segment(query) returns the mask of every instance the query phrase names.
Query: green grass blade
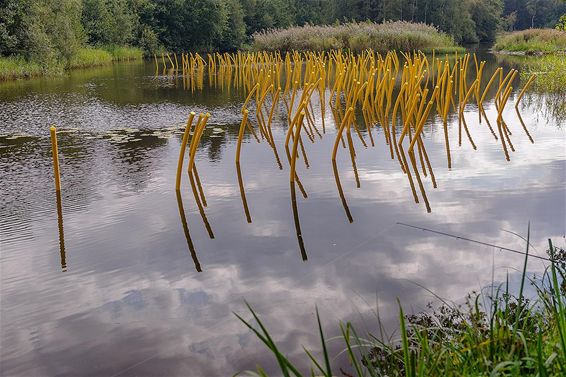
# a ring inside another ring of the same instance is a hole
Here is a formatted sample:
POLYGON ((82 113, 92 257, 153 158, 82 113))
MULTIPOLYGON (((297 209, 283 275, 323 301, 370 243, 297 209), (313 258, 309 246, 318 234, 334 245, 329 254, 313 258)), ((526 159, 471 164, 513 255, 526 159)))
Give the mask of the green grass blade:
POLYGON ((317 320, 320 336, 324 358, 326 370, 326 375, 330 377, 332 376, 331 366, 325 339, 320 319, 318 308, 316 308, 316 312, 317 320))
POLYGON ((345 325, 341 323, 340 326, 343 337, 347 347, 347 351, 351 361, 354 366, 355 369, 358 376, 359 377, 365 376, 360 365, 357 359, 354 354, 350 341, 350 333, 351 325, 352 324, 348 323, 345 325))
MULTIPOLYGON (((561 365, 566 365, 566 315, 563 304, 562 295, 560 291, 560 286, 558 283, 555 261, 553 260, 551 263, 551 270, 553 285, 553 292, 556 307, 555 312, 556 318, 556 322, 558 329, 561 344, 562 352, 562 361, 561 365)), ((549 245, 552 255, 554 255, 554 250, 553 245, 551 239, 549 239, 549 245)))
POLYGON ((398 298, 397 300, 399 308, 399 316, 401 331, 402 342, 403 356, 404 354, 405 373, 406 377, 412 377, 413 375, 412 371, 412 367, 410 359, 410 352, 408 342, 407 332, 404 314, 402 307, 398 298))
MULTIPOLYGON (((332 377, 332 375, 327 373, 316 359, 309 350, 304 347, 303 348, 305 352, 316 367, 324 376, 328 377, 332 377)), ((315 373, 310 373, 313 374, 315 373)))

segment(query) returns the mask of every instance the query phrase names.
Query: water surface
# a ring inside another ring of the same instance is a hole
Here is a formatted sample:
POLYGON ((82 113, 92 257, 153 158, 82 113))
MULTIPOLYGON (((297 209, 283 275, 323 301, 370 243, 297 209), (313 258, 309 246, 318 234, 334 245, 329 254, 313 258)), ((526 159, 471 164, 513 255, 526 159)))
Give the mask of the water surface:
MULTIPOLYGON (((241 179, 249 213, 245 212, 234 157, 243 93, 208 87, 192 91, 170 76, 155 76, 153 64, 139 62, 71 72, 67 77, 0 83, 0 170, 1 374, 7 376, 49 375, 136 376, 197 376, 228 375, 263 364, 268 370, 275 365, 260 343, 231 313, 238 312, 249 318, 243 300, 251 302, 290 357, 302 354, 301 345, 317 349, 314 309, 317 304, 330 335, 336 334, 338 320, 353 320, 362 331, 377 331, 375 308, 393 329, 397 316, 397 296, 409 312, 423 309, 434 297, 419 284, 447 299, 461 300, 468 291, 506 280, 518 281, 523 259, 493 247, 480 246, 401 226, 401 222, 457 234, 522 251, 524 243, 510 232, 525 234, 529 220, 535 253, 543 256, 548 236, 564 247, 566 196, 566 137, 563 119, 555 116, 544 97, 534 95, 520 107, 520 115, 534 143, 527 136, 514 109, 515 91, 504 114, 515 150, 507 162, 500 143, 479 119, 473 105, 468 106, 466 117, 477 151, 465 140, 458 148, 456 115, 451 116, 452 169, 447 168, 442 127, 438 121, 426 123, 425 140, 438 185, 435 190, 428 177, 424 182, 431 211, 413 201, 408 181, 389 154, 381 128, 374 129, 375 147, 364 148, 356 139, 358 188, 347 150, 339 150, 337 169, 345 200, 340 197, 330 158, 335 131, 331 114, 326 114, 326 135, 315 143, 305 143, 310 167, 298 160, 298 172, 309 198, 297 193, 295 214, 289 187, 289 167, 278 168, 271 149, 247 136, 242 148, 241 179), (180 198, 174 191, 176 166, 184 122, 190 111, 212 113, 196 161, 208 205, 200 211, 185 174, 180 198), (48 127, 58 125, 62 186, 61 198, 55 195, 48 127)), ((274 136, 278 146, 283 144, 287 123, 282 112, 275 115, 274 136)), ((492 101, 485 106, 493 125, 497 113, 492 101)), ((533 259, 528 269, 541 272, 543 263, 533 259)), ((486 56, 490 73, 495 70, 495 58, 486 56)))

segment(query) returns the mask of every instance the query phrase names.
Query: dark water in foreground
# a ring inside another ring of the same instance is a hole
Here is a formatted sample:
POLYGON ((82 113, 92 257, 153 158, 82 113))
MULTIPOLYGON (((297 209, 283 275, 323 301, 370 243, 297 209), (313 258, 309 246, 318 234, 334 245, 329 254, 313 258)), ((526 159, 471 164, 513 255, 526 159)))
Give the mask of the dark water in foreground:
MULTIPOLYGON (((376 331, 375 303, 386 323, 395 326, 398 296, 408 312, 421 309, 435 298, 418 284, 448 299, 460 300, 466 293, 495 281, 518 280, 523 260, 516 255, 396 225, 397 221, 458 234, 522 251, 523 242, 507 231, 525 234, 529 220, 535 253, 543 256, 548 236, 563 247, 566 224, 566 128, 536 96, 523 106, 520 114, 535 143, 525 135, 512 104, 505 113, 515 149, 507 163, 500 145, 470 105, 466 117, 478 149, 474 151, 468 142, 457 148, 457 117, 451 121, 452 169, 447 169, 441 124, 428 124, 425 140, 439 188, 424 180, 432 212, 427 213, 423 204, 414 204, 408 181, 390 157, 381 129, 375 129, 376 147, 364 149, 356 138, 357 166, 362 187, 357 188, 347 152, 339 150, 338 169, 346 201, 353 220, 350 224, 338 192, 330 158, 335 131, 330 113, 326 115, 327 135, 314 144, 306 143, 309 168, 299 159, 298 170, 309 199, 297 195, 297 218, 291 206, 288 165, 279 171, 270 148, 247 138, 243 146, 241 172, 252 223, 246 221, 234 158, 242 94, 207 88, 192 92, 168 77, 154 77, 152 64, 136 63, 70 73, 70 77, 5 83, 0 84, 0 289, 1 375, 6 376, 127 376, 224 376, 262 364, 268 368, 274 364, 261 344, 231 313, 238 312, 248 318, 243 299, 250 301, 290 357, 303 353, 301 345, 317 349, 314 309, 317 304, 329 334, 335 336, 339 319, 355 321, 361 331, 376 331), (208 205, 200 212, 185 175, 180 201, 173 190, 183 122, 190 111, 208 111, 213 114, 196 158, 208 205), (59 212, 53 183, 48 126, 54 122, 63 131, 59 136, 62 182, 61 208, 59 212), (295 220, 299 221, 305 248, 301 255, 295 220)), ((274 126, 274 137, 281 146, 285 136, 285 119, 278 117, 274 126)), ((530 271, 542 271, 541 261, 531 260, 530 271)), ((492 101, 486 107, 493 124, 496 114, 492 101)), ((343 347, 335 341, 335 352, 343 347)))

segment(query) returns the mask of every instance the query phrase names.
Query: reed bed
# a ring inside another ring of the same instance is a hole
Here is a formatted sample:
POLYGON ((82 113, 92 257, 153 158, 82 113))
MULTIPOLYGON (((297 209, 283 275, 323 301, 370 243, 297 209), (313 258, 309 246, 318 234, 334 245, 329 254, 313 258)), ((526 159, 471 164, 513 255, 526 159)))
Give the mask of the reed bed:
POLYGON ((562 31, 554 29, 529 29, 503 34, 498 36, 493 47, 494 51, 502 51, 515 52, 529 54, 552 53, 566 53, 566 31, 562 31))
POLYGON ((452 52, 463 49, 457 46, 452 38, 431 25, 401 21, 381 23, 365 22, 358 23, 354 22, 337 25, 315 26, 311 25, 290 27, 285 29, 277 29, 265 31, 254 34, 252 48, 257 51, 326 51, 340 49, 348 49, 354 52, 361 52, 367 49, 383 52, 391 50, 398 50, 409 51, 413 50, 430 51, 434 49, 444 52, 452 52))
MULTIPOLYGON (((527 270, 529 256, 528 236, 519 293, 512 294, 507 283, 491 287, 479 293, 473 292, 468 295, 464 305, 458 305, 439 298, 442 303, 436 310, 407 315, 399 302, 399 327, 396 333, 390 335, 385 331, 378 314, 377 319, 380 335, 358 333, 352 323, 340 323, 341 335, 333 340, 340 341, 344 348, 342 352, 348 355, 349 367, 345 370, 332 366, 333 357, 328 352, 328 341, 324 334, 319 315, 317 310, 317 328, 321 343, 318 353, 305 349, 305 359, 311 363, 310 372, 305 373, 279 349, 275 340, 253 309, 248 305, 253 320, 245 320, 240 314, 235 314, 258 338, 274 356, 279 367, 278 375, 299 377, 312 376, 423 376, 564 376, 566 372, 566 252, 553 246, 550 238, 546 269, 540 278, 528 277, 527 270), (524 290, 525 284, 531 284, 536 290, 536 297, 525 297, 524 290)), ((247 372, 253 376, 267 376, 265 370, 258 366, 257 372, 247 372)))

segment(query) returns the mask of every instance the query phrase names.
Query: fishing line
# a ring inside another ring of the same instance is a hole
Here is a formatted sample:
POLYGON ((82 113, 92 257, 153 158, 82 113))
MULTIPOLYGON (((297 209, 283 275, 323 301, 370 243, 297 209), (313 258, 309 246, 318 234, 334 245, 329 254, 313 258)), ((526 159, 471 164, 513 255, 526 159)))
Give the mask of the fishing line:
POLYGON ((444 232, 434 230, 422 227, 412 225, 400 222, 395 223, 404 226, 441 235, 462 240, 486 246, 494 247, 499 249, 503 251, 507 251, 523 255, 527 255, 529 257, 545 260, 551 262, 555 262, 555 260, 548 258, 535 255, 531 254, 527 254, 524 252, 493 244, 480 241, 465 237, 455 235, 444 232))

